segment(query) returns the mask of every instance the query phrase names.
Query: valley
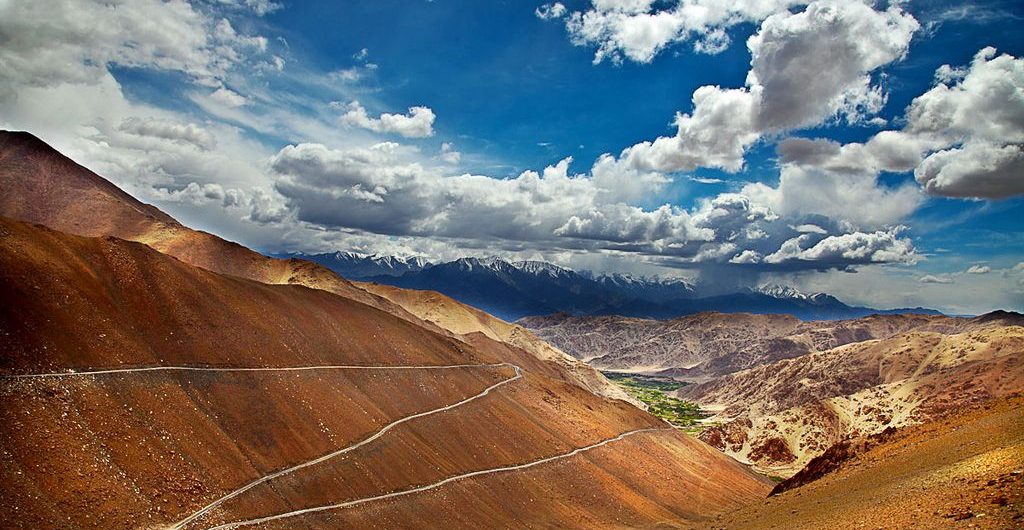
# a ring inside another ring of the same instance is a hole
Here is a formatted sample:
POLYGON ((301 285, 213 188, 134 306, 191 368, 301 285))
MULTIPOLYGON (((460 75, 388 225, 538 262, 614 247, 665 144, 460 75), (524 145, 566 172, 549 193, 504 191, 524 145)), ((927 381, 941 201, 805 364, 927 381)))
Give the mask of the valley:
MULTIPOLYGON (((877 315, 846 321, 800 321, 790 316, 707 313, 663 321, 610 317, 573 317, 562 315, 526 318, 519 322, 564 350, 605 371, 628 369, 621 377, 632 381, 651 379, 668 392, 668 396, 709 412, 696 436, 767 476, 790 477, 831 447, 846 440, 942 418, 961 407, 1024 392, 1024 316, 1015 313, 994 312, 973 319, 928 315, 877 315)), ((649 401, 660 392, 644 389, 649 401)))
POLYGON ((699 433, 703 428, 699 421, 710 416, 694 403, 686 402, 670 394, 684 385, 671 379, 615 372, 603 372, 611 381, 619 385, 643 404, 648 412, 691 434, 699 433))

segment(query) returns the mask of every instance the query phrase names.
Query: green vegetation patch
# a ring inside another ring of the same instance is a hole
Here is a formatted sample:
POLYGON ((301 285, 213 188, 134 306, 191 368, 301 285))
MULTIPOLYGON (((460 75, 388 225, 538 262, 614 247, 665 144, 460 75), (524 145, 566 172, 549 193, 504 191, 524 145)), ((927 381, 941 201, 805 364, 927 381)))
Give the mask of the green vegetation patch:
POLYGON ((686 384, 668 378, 613 372, 603 373, 611 380, 622 387, 630 394, 646 404, 649 412, 679 428, 683 428, 689 432, 699 431, 697 420, 710 416, 700 409, 697 404, 669 396, 665 393, 679 389, 686 384))

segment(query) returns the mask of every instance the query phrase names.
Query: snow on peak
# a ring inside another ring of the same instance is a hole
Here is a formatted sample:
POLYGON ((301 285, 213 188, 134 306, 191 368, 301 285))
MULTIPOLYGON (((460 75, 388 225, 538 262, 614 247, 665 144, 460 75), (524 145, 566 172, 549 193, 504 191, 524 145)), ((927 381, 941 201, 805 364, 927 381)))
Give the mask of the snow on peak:
POLYGON ((570 274, 571 270, 548 262, 532 260, 513 262, 512 264, 514 267, 523 272, 535 275, 541 275, 545 274, 554 277, 570 274))

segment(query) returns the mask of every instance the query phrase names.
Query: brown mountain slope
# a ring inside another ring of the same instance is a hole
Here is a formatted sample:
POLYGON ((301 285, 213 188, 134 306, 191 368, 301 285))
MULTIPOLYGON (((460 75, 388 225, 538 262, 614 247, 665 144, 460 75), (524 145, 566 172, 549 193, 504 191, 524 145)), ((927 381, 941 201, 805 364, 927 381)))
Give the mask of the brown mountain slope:
POLYGON ((948 333, 958 331, 965 323, 964 319, 921 315, 877 315, 853 320, 804 322, 787 315, 770 315, 702 313, 664 321, 611 316, 593 317, 575 317, 562 314, 521 319, 520 323, 552 344, 600 369, 657 373, 688 381, 702 381, 744 369, 860 341, 888 337, 914 329, 948 333))
POLYGON ((27 222, 38 223, 63 232, 91 237, 110 236, 141 242, 190 264, 216 272, 273 284, 298 284, 329 291, 401 315, 404 311, 383 299, 370 295, 323 267, 309 262, 293 259, 286 260, 269 258, 236 243, 230 242, 208 233, 190 229, 155 207, 142 203, 107 180, 59 153, 30 133, 0 131, 0 215, 27 222))
POLYGON ((503 342, 530 352, 540 359, 557 364, 576 376, 584 387, 599 395, 630 402, 639 407, 644 405, 589 366, 545 342, 523 327, 509 323, 436 292, 404 289, 373 283, 354 282, 358 287, 389 300, 419 318, 460 335, 479 332, 496 341, 503 342))
POLYGON ((711 523, 694 524, 692 528, 734 530, 774 528, 800 530, 850 530, 867 528, 902 529, 941 529, 954 528, 1007 529, 1024 527, 1024 401, 1017 396, 958 410, 942 419, 902 429, 871 442, 855 444, 846 460, 835 462, 831 470, 815 481, 717 518, 711 523))
POLYGON ((281 528, 462 528, 538 526, 566 528, 646 527, 662 521, 700 520, 765 495, 768 486, 732 460, 622 401, 602 399, 571 383, 561 366, 477 333, 464 342, 331 293, 299 286, 263 284, 199 269, 140 244, 113 238, 84 238, 0 218, 0 360, 5 377, 0 378, 0 478, 5 485, 0 505, 9 528, 161 528, 213 506, 184 527, 193 529, 272 516, 281 528), (365 366, 293 370, 225 371, 229 367, 310 367, 323 364, 365 366), (368 502, 302 514, 288 512, 363 499, 368 502), (185 366, 198 370, 130 371, 153 366, 185 366), (128 370, 114 373, 63 375, 98 368, 128 370), (11 374, 54 372, 49 377, 11 378, 11 374), (389 492, 394 498, 371 500, 389 492))
MULTIPOLYGON (((398 304, 360 288, 320 265, 297 259, 273 259, 208 233, 190 229, 153 206, 141 203, 100 176, 72 161, 29 133, 0 131, 0 215, 24 221, 42 224, 63 232, 94 237, 109 236, 141 242, 190 264, 213 271, 271 284, 295 284, 325 290, 370 305, 437 331, 444 329, 457 334, 503 328, 491 316, 478 312, 481 326, 444 326, 456 322, 458 318, 441 318, 435 309, 429 319, 414 315, 398 304)), ((636 402, 596 371, 585 365, 573 365, 568 359, 558 360, 572 369, 568 373, 576 383, 601 395, 636 402)), ((553 353, 540 341, 504 333, 502 338, 495 334, 489 335, 496 340, 508 340, 545 360, 557 359, 561 352, 553 353)), ((451 300, 444 308, 456 315, 476 311, 451 300)), ((418 298, 417 294, 402 295, 399 291, 391 290, 388 297, 397 299, 418 298)))
POLYGON ((719 413, 711 420, 722 424, 701 434, 702 439, 769 473, 787 476, 794 473, 815 456, 846 437, 876 433, 888 427, 901 427, 940 417, 964 405, 1024 390, 1024 330, 1015 319, 965 319, 961 334, 914 331, 879 340, 863 341, 730 374, 703 384, 679 389, 678 396, 696 401, 719 413))

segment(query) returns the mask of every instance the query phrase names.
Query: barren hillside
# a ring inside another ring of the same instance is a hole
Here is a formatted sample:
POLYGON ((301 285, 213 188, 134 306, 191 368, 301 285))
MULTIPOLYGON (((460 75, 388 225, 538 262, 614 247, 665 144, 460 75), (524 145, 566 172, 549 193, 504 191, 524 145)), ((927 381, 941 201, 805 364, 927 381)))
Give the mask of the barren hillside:
POLYGON ((1024 520, 1024 417, 1021 413, 1024 402, 1019 396, 959 409, 942 419, 854 443, 829 455, 843 455, 829 462, 820 462, 824 475, 807 484, 716 518, 713 522, 692 524, 693 529, 714 528, 724 530, 779 528, 798 530, 850 530, 868 528, 923 529, 972 528, 998 530, 1022 527, 1024 520))
POLYGON ((1008 315, 1004 318, 985 317, 964 321, 960 334, 913 331, 883 339, 860 342, 744 370, 703 384, 681 388, 677 393, 719 413, 711 421, 721 424, 702 433, 701 438, 742 460, 749 461, 763 471, 784 476, 792 474, 831 445, 847 437, 872 434, 889 427, 901 427, 940 417, 958 407, 1024 390, 1024 332, 1019 316, 1008 315))
POLYGON ((558 315, 522 319, 519 323, 566 352, 602 370, 657 373, 688 381, 700 381, 752 367, 860 341, 887 337, 913 329, 955 333, 964 323, 963 319, 924 315, 876 315, 853 320, 803 322, 788 315, 770 315, 701 313, 694 315, 665 321, 619 317, 577 317, 558 315))
POLYGON ((538 522, 583 528, 649 524, 664 519, 699 519, 764 495, 768 486, 727 457, 621 401, 602 399, 576 386, 561 366, 478 334, 467 343, 428 330, 364 304, 303 286, 268 285, 202 270, 140 244, 112 238, 83 238, 4 219, 0 224, 0 328, 3 334, 2 425, 4 495, 0 503, 11 528, 140 528, 186 521, 189 529, 277 516, 284 527, 413 527, 427 520, 458 528, 538 522), (377 495, 437 484, 390 500, 373 500, 377 495), (289 512, 328 506, 310 517, 289 512))
POLYGON ((570 373, 586 388, 599 395, 629 402, 641 408, 643 404, 615 385, 593 368, 545 342, 521 326, 509 323, 436 292, 405 289, 372 283, 355 282, 356 286, 390 301, 419 318, 459 335, 481 333, 491 339, 506 343, 534 354, 537 358, 557 364, 570 373))

